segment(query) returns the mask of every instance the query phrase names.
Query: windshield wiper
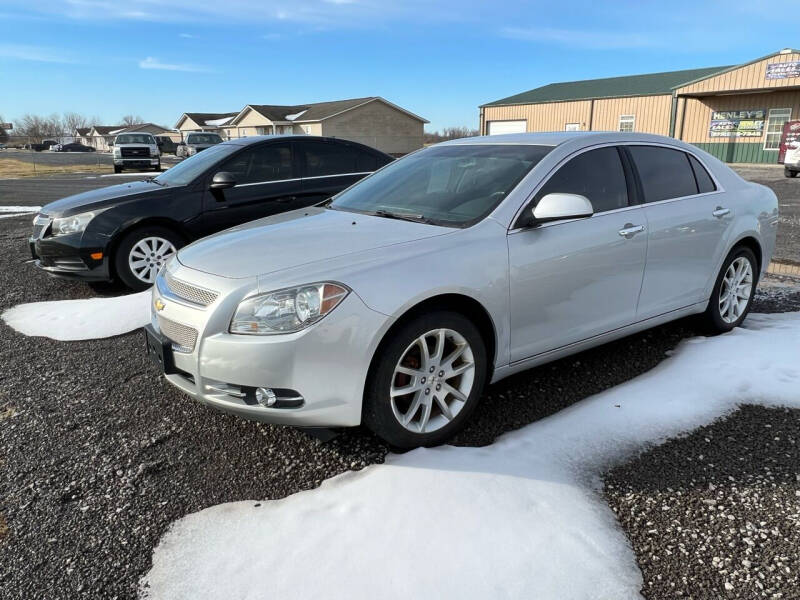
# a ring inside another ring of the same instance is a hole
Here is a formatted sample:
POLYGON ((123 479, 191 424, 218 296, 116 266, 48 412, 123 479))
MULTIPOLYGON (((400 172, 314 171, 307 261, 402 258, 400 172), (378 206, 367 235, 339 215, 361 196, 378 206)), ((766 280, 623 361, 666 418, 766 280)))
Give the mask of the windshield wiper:
POLYGON ((430 224, 431 220, 421 214, 405 213, 401 213, 393 212, 381 209, 379 209, 371 213, 377 216, 421 223, 430 224))
POLYGON ((145 182, 148 182, 155 183, 163 187, 166 187, 167 185, 166 183, 158 181, 156 178, 151 176, 144 179, 145 182))

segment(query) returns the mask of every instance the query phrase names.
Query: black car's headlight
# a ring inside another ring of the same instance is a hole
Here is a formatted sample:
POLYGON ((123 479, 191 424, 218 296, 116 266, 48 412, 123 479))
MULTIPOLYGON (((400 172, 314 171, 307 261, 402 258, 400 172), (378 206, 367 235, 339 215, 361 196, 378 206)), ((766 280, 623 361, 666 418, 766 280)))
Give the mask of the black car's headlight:
POLYGON ((338 283, 321 282, 274 291, 249 297, 239 304, 230 324, 229 332, 238 334, 265 335, 284 334, 299 331, 318 321, 331 311, 346 297, 350 290, 338 283))
POLYGON ((51 230, 53 236, 63 235, 80 232, 84 231, 90 222, 98 213, 93 211, 65 217, 54 218, 52 224, 51 230))

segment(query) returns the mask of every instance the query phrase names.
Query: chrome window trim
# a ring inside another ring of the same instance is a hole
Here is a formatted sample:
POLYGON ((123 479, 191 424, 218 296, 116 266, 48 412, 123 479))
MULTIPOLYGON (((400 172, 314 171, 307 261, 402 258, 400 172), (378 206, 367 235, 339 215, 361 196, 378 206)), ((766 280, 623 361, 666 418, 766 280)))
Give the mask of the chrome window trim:
MULTIPOLYGON (((683 152, 692 156, 705 168, 715 185, 717 189, 713 191, 652 202, 646 202, 617 209, 595 213, 589 219, 597 215, 605 215, 640 207, 653 206, 683 200, 696 198, 726 192, 713 170, 709 168, 703 159, 693 152, 680 146, 660 142, 638 141, 617 141, 596 144, 582 148, 563 159, 548 172, 533 189, 515 213, 509 228, 509 234, 531 229, 527 227, 514 227, 524 211, 538 192, 561 167, 574 158, 588 151, 611 146, 619 147, 624 146, 656 146, 683 152)), ((581 219, 571 219, 564 221, 559 221, 541 225, 536 228, 567 223, 581 219)))
POLYGON ((247 187, 251 186, 272 184, 299 181, 302 179, 298 177, 299 178, 294 178, 278 180, 264 181, 248 183, 240 184, 236 184, 235 188, 247 187))
POLYGON ((368 171, 366 172, 352 172, 336 174, 315 176, 305 177, 301 178, 304 180, 308 180, 324 178, 335 177, 351 176, 358 175, 368 175, 374 172, 372 171, 368 171))
POLYGON ((373 173, 371 170, 366 172, 355 172, 306 177, 300 177, 287 179, 266 181, 238 184, 235 186, 236 188, 243 187, 272 184, 280 183, 284 183, 307 180, 336 177, 363 175, 368 175, 373 173))

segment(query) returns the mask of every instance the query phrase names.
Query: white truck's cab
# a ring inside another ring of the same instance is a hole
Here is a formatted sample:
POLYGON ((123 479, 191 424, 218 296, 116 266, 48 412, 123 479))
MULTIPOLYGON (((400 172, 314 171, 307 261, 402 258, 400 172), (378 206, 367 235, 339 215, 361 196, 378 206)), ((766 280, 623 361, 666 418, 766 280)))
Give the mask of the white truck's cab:
POLYGON ((800 141, 795 141, 788 144, 784 159, 784 172, 787 177, 796 177, 800 169, 800 141))
POLYGON ((113 143, 113 160, 115 173, 119 173, 124 169, 149 170, 161 171, 160 152, 156 140, 150 133, 142 132, 126 132, 116 136, 113 143))

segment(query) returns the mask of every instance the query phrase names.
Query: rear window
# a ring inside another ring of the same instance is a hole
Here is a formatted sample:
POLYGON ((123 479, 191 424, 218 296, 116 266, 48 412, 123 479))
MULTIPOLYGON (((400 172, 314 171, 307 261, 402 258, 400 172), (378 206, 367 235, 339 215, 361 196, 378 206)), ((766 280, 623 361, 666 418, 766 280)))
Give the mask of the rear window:
POLYGON ((689 155, 689 159, 696 179, 699 193, 708 193, 716 190, 716 187, 711 177, 707 171, 694 156, 689 155))
POLYGON ((648 203, 698 194, 698 188, 694 173, 687 154, 681 151, 662 147, 650 146, 635 146, 628 146, 640 178, 644 194, 644 201, 648 203))
POLYGON ((221 137, 216 134, 189 134, 186 139, 186 143, 191 144, 214 144, 221 143, 222 141, 221 137))

